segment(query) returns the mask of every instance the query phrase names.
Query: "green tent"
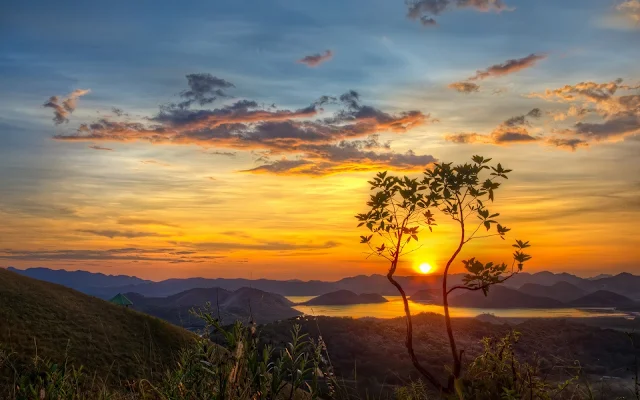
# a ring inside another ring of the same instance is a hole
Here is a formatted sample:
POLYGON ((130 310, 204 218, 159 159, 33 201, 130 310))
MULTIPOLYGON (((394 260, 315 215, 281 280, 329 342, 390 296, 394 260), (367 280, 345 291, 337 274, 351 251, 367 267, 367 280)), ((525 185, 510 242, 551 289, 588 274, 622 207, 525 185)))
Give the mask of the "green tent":
POLYGON ((127 307, 132 306, 133 304, 127 297, 120 293, 109 300, 111 303, 127 307))

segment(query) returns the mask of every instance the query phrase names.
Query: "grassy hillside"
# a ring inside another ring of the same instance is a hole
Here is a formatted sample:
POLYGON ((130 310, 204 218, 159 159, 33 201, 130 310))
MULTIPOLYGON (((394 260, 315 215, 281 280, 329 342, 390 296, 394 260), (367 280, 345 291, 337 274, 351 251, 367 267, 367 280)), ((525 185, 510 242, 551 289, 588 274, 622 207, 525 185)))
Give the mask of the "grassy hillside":
POLYGON ((193 342, 193 335, 183 329, 133 310, 127 309, 58 285, 32 279, 0 268, 0 350, 11 355, 11 365, 19 369, 31 363, 35 356, 61 364, 66 361, 75 365, 83 365, 86 370, 113 381, 151 376, 174 364, 178 350, 193 342))

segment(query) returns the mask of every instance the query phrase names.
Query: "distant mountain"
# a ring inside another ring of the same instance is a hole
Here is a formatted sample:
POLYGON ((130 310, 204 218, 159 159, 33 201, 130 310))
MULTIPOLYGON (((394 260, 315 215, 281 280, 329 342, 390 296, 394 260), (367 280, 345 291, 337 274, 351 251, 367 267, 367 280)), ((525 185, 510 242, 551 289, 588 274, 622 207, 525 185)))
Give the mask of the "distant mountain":
MULTIPOLYGON (((91 374, 96 373, 98 377, 109 376, 109 380, 117 381, 138 378, 150 378, 151 371, 163 371, 177 359, 181 350, 193 342, 195 336, 183 329, 131 309, 116 305, 63 286, 35 279, 0 268, 0 341, 4 350, 11 352, 11 368, 19 368, 28 364, 32 369, 35 356, 62 365, 82 366, 91 374)), ((0 365, 0 386, 3 382, 2 369, 0 365)), ((0 398, 12 398, 3 396, 0 387, 0 398)))
MULTIPOLYGON (((212 288, 216 287, 230 291, 234 291, 243 287, 250 287, 267 292, 288 296, 316 296, 340 290, 348 290, 357 294, 366 293, 375 293, 385 296, 398 296, 398 292, 388 281, 386 276, 378 274, 349 277, 332 282, 314 280, 308 281, 294 280, 246 279, 202 278, 170 279, 158 282, 146 281, 135 277, 115 276, 78 271, 56 271, 43 268, 30 269, 22 271, 11 269, 22 274, 34 274, 36 278, 61 284, 101 298, 110 298, 118 293, 136 292, 147 297, 165 297, 196 288, 212 288)), ((504 286, 516 289, 528 284, 552 286, 563 281, 582 290, 586 293, 602 290, 612 291, 634 299, 640 299, 640 276, 625 273, 614 276, 595 279, 586 279, 567 273, 555 273, 545 271, 536 273, 519 273, 507 281, 504 286)), ((420 290, 441 288, 442 282, 442 275, 420 275, 416 276, 399 276, 395 279, 401 284, 407 293, 414 293, 420 290)), ((451 274, 448 278, 449 286, 460 285, 465 274, 451 274)))
POLYGON ((486 308, 555 308, 562 307, 563 303, 557 300, 549 298, 529 295, 507 287, 498 285, 490 288, 487 296, 485 297, 481 290, 477 291, 471 291, 452 298, 448 301, 450 306, 461 307, 486 308))
POLYGON ((614 276, 611 274, 600 274, 593 277, 585 278, 588 280, 596 280, 604 278, 608 278, 614 276))
POLYGON ((8 267, 7 270, 32 278, 69 287, 84 292, 90 292, 94 287, 97 291, 101 288, 121 287, 128 285, 136 285, 151 282, 134 276, 120 275, 108 275, 100 273, 95 273, 79 270, 74 271, 60 270, 56 270, 45 268, 30 268, 23 270, 17 269, 13 267, 8 267))
POLYGON ((337 291, 321 295, 301 304, 308 305, 342 305, 365 304, 384 303, 389 301, 382 296, 378 294, 367 293, 363 294, 359 294, 346 290, 337 291))
POLYGON ((233 292, 218 288, 195 288, 166 297, 148 297, 132 292, 124 294, 133 302, 133 308, 140 311, 184 327, 193 329, 203 327, 203 321, 191 313, 193 309, 198 310, 210 303, 210 312, 225 323, 230 323, 236 320, 246 322, 252 319, 257 323, 266 323, 298 316, 302 313, 292 308, 293 303, 282 296, 250 288, 241 288, 233 292))
POLYGON ((634 304, 634 301, 627 297, 616 293, 604 290, 599 290, 569 302, 566 304, 572 307, 619 307, 630 306, 634 304))
POLYGON ((586 291, 574 285, 564 281, 562 281, 549 286, 532 283, 528 283, 521 286, 518 290, 523 293, 535 296, 551 298, 563 302, 568 302, 579 298, 587 294, 586 291))
POLYGON ((423 289, 416 292, 408 298, 409 300, 417 302, 431 303, 434 304, 442 304, 442 289, 423 289))
POLYGON ((640 276, 635 275, 626 272, 620 274, 591 281, 597 290, 604 290, 614 292, 631 298, 635 300, 640 300, 640 276))

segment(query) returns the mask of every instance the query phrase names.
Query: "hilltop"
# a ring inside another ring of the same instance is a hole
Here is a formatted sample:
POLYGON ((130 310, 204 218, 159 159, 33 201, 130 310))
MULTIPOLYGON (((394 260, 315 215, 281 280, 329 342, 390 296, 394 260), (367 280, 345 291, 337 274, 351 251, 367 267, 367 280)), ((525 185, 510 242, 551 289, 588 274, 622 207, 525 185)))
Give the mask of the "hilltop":
POLYGON ((490 289, 486 297, 481 291, 467 292, 451 298, 448 303, 452 306, 461 307, 484 308, 553 308, 562 307, 563 303, 557 300, 549 298, 530 295, 504 286, 496 285, 490 289))
POLYGON ((565 281, 561 281, 549 286, 533 283, 527 283, 520 287, 519 290, 524 293, 535 296, 551 298, 563 302, 569 302, 577 299, 587 294, 585 290, 565 281))
POLYGON ((365 304, 384 303, 389 301, 379 294, 371 293, 356 294, 356 293, 346 290, 337 291, 318 296, 303 303, 303 305, 344 305, 365 304))
POLYGON ((16 367, 27 364, 36 355, 60 364, 67 362, 76 366, 83 365, 85 369, 110 380, 142 378, 158 373, 168 366, 173 365, 179 350, 192 343, 194 336, 187 331, 150 316, 102 300, 59 285, 33 279, 0 268, 0 350, 15 354, 16 367))
POLYGON ((241 288, 233 292, 218 288, 194 288, 166 297, 147 297, 137 293, 126 293, 127 297, 133 302, 133 308, 140 311, 163 319, 177 325, 192 329, 203 327, 203 321, 192 314, 190 310, 203 308, 208 302, 211 307, 211 312, 224 322, 232 322, 236 320, 247 322, 251 319, 257 323, 266 323, 298 316, 302 313, 292 308, 293 303, 280 295, 249 288, 241 288))

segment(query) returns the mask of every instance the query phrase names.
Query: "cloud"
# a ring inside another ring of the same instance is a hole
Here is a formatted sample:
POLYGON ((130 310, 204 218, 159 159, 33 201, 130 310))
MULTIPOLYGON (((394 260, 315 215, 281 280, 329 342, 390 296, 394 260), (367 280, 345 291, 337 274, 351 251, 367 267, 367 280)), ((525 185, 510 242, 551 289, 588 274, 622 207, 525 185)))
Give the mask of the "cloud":
POLYGON ((196 255, 182 254, 170 248, 145 249, 141 248, 116 248, 103 250, 65 249, 30 251, 22 250, 0 249, 0 259, 38 261, 61 261, 113 260, 136 261, 164 261, 172 263, 201 263, 214 260, 226 258, 224 255, 196 255))
POLYGON ((166 167, 170 166, 170 164, 165 163, 154 160, 144 160, 139 162, 143 163, 141 164, 152 165, 157 165, 161 166, 166 167))
MULTIPOLYGON (((555 89, 548 89, 541 93, 533 93, 528 96, 552 102, 569 104, 568 112, 554 114, 554 119, 562 121, 569 118, 574 118, 578 120, 571 128, 560 130, 563 135, 580 139, 586 143, 606 141, 615 141, 640 134, 640 85, 633 86, 624 84, 622 78, 610 82, 600 83, 588 81, 572 85, 568 85, 555 89), (600 122, 583 122, 582 119, 592 114, 601 118, 600 122)), ((584 147, 581 143, 579 147, 584 147)))
POLYGON ((511 59, 504 62, 504 63, 493 65, 484 70, 478 70, 475 75, 469 78, 469 80, 480 80, 492 77, 499 77, 507 75, 532 67, 539 61, 547 58, 547 54, 531 54, 525 57, 517 59, 511 59))
POLYGON ((87 146, 90 148, 96 150, 109 151, 113 151, 113 149, 105 147, 102 147, 97 145, 93 145, 91 146, 87 146))
POLYGON ((453 9, 473 9, 480 12, 488 12, 493 11, 495 12, 510 11, 514 10, 505 4, 503 0, 407 0, 406 3, 408 8, 407 17, 413 20, 417 20, 424 26, 432 26, 437 25, 436 20, 432 17, 440 15, 446 11, 453 9))
POLYGON ((637 24, 640 24, 640 0, 627 0, 620 4, 615 8, 626 17, 637 24))
POLYGON ((477 143, 501 145, 505 145, 517 143, 525 143, 538 142, 540 138, 532 135, 527 129, 531 126, 530 119, 539 119, 542 115, 542 110, 535 108, 525 114, 509 118, 502 123, 488 135, 476 133, 458 133, 445 136, 445 140, 460 144, 477 143))
POLYGON ((309 243, 294 243, 279 241, 263 241, 256 243, 226 242, 204 242, 192 243, 191 245, 198 249, 215 252, 220 251, 247 250, 272 251, 292 251, 309 250, 328 249, 338 247, 340 244, 334 241, 328 241, 319 244, 309 243))
POLYGON ((589 146, 588 142, 582 139, 574 138, 565 138, 551 137, 546 140, 548 144, 561 148, 570 149, 568 150, 575 151, 581 147, 587 147, 589 146))
POLYGON ((57 96, 51 96, 48 101, 43 104, 44 107, 54 109, 54 114, 53 120, 57 126, 68 121, 68 117, 77 107, 77 102, 78 98, 89 93, 91 89, 76 89, 65 98, 64 99, 57 96))
POLYGON ((219 97, 230 97, 224 90, 235 87, 233 84, 223 79, 213 76, 208 73, 195 73, 186 75, 188 85, 190 89, 181 92, 180 96, 185 99, 176 105, 172 104, 171 106, 176 106, 181 109, 188 108, 193 104, 196 103, 202 106, 212 103, 219 97))
POLYGON ((143 218, 129 217, 124 218, 117 219, 117 223, 121 225, 154 225, 172 227, 178 227, 174 224, 152 219, 143 218))
POLYGON ((235 152, 216 151, 207 151, 204 153, 212 155, 217 155, 229 157, 236 157, 237 153, 235 152))
MULTIPOLYGON (((207 148, 215 148, 214 154, 231 156, 232 152, 220 149, 263 152, 260 154, 281 158, 276 162, 269 162, 260 167, 249 169, 244 171, 281 173, 298 169, 313 174, 377 168, 398 168, 404 170, 428 165, 432 157, 413 154, 397 154, 392 151, 388 142, 384 145, 378 142, 378 133, 402 134, 435 121, 429 115, 417 110, 390 113, 369 105, 363 104, 359 94, 352 90, 339 96, 323 96, 303 108, 293 109, 262 108, 256 101, 245 99, 214 108, 196 110, 174 106, 163 106, 155 116, 147 118, 144 123, 102 118, 90 124, 81 124, 74 133, 56 135, 53 139, 70 142, 84 141, 103 142, 148 142, 154 144, 197 145, 207 148), (345 154, 350 152, 351 156, 340 161, 336 154, 345 154), (331 107, 334 111, 330 113, 325 111, 324 106, 331 107)), ((260 157, 259 161, 269 161, 260 157)))
POLYGON ((121 237, 122 238, 126 238, 133 239, 131 238, 152 237, 161 237, 167 235, 162 235, 157 233, 151 232, 124 231, 112 230, 100 230, 84 229, 82 230, 78 230, 78 232, 86 233, 98 236, 107 237, 112 239, 121 237))
POLYGON ((461 93, 467 93, 479 92, 480 86, 472 82, 455 82, 450 84, 449 83, 448 87, 457 91, 461 93))
POLYGON ((307 65, 309 67, 315 67, 325 62, 330 60, 333 56, 333 52, 331 50, 327 50, 323 53, 319 53, 311 55, 308 55, 298 60, 297 62, 307 65))

